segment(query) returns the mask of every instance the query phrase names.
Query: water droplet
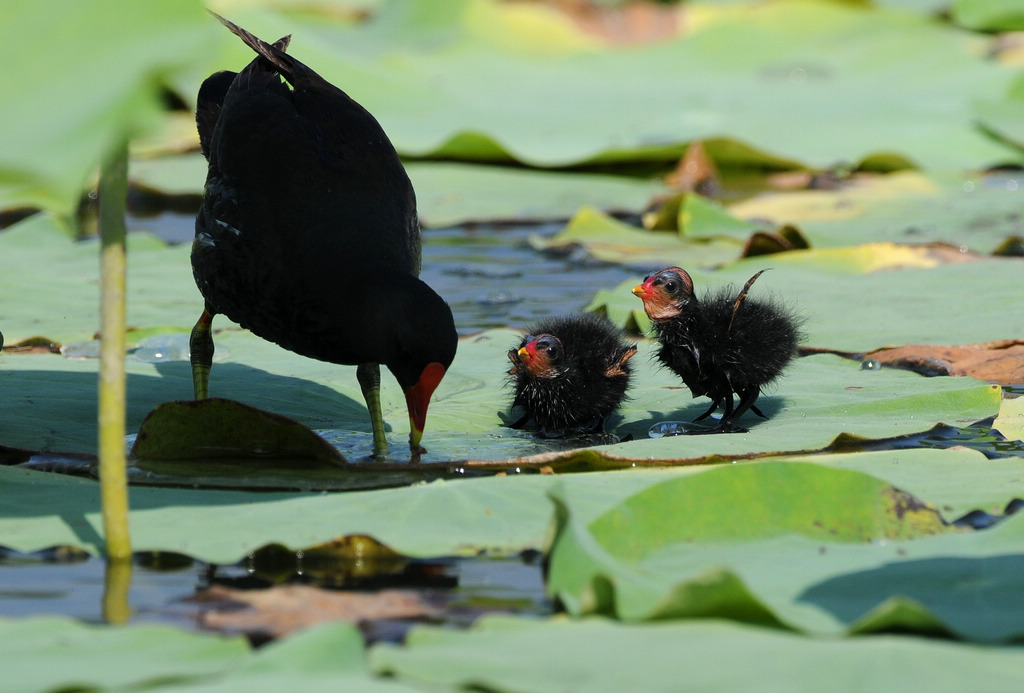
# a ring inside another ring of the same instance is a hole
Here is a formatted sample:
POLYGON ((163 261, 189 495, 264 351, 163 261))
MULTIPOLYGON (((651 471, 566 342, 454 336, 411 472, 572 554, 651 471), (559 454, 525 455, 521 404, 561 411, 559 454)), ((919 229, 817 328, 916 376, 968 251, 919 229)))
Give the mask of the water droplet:
POLYGON ((880 370, 882 366, 881 362, 875 359, 866 359, 861 362, 860 370, 875 371, 880 370))
POLYGON ((965 245, 960 245, 959 248, 959 252, 963 253, 967 253, 969 250, 969 246, 965 245))
POLYGON ((963 185, 963 191, 967 193, 974 192, 975 188, 975 183, 972 181, 966 181, 963 185))
POLYGON ((649 437, 654 439, 685 434, 687 431, 683 422, 673 421, 664 421, 651 426, 648 432, 649 437))
POLYGON ((1009 179, 1006 183, 1006 189, 1009 191, 1016 191, 1019 186, 1018 182, 1014 179, 1009 179))
POLYGON ((130 354, 134 360, 152 363, 189 360, 189 333, 178 333, 151 337, 141 340, 138 345, 130 354))
POLYGON ((801 68, 796 68, 791 71, 789 75, 789 79, 792 84, 802 84, 806 81, 807 77, 807 73, 805 69, 801 68))

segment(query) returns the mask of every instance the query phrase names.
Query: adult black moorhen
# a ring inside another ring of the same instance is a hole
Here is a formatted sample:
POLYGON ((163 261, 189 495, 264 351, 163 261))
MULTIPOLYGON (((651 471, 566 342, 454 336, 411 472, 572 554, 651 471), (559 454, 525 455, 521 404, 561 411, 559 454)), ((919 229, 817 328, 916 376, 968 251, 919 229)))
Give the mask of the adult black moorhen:
POLYGON ((201 146, 209 167, 191 255, 194 276, 206 306, 191 335, 191 358, 196 398, 205 398, 213 354, 211 319, 219 312, 263 338, 299 354, 332 363, 354 365, 372 422, 375 457, 389 453, 380 406, 380 364, 387 366, 405 392, 411 427, 409 444, 414 462, 423 451, 420 442, 430 398, 455 357, 457 336, 450 307, 420 278, 421 241, 413 187, 392 145, 373 115, 301 62, 286 54, 290 36, 270 45, 226 19, 214 15, 259 55, 239 73, 217 72, 204 81, 198 95, 196 117, 201 146))
POLYGON ((534 420, 542 437, 555 437, 573 433, 601 432, 607 417, 619 407, 629 386, 631 375, 629 360, 637 351, 607 319, 594 314, 581 314, 545 320, 534 326, 507 355, 513 364, 508 374, 515 391, 512 406, 521 406, 525 411, 524 415, 509 427, 522 428, 530 419, 534 420))
POLYGON ((763 418, 768 418, 754 405, 763 388, 779 377, 798 352, 800 318, 788 307, 776 301, 748 299, 746 294, 764 269, 749 279, 736 296, 728 286, 714 293, 709 290, 701 300, 697 299, 690 275, 681 268, 671 267, 647 276, 632 292, 643 301, 645 312, 653 322, 655 333, 662 346, 657 356, 663 364, 679 375, 694 397, 706 395, 713 401, 711 407, 695 420, 703 420, 722 405, 724 413, 717 426, 705 432, 742 432, 735 422, 749 409, 763 418), (733 393, 740 398, 734 407, 733 393))

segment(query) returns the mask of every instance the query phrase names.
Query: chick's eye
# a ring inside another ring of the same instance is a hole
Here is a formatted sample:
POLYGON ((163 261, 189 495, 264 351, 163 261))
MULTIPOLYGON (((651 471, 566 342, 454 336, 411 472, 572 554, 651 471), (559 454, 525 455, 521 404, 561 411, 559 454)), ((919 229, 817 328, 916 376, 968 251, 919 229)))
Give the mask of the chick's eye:
POLYGON ((664 284, 665 291, 669 293, 675 293, 678 287, 675 281, 669 280, 664 284))

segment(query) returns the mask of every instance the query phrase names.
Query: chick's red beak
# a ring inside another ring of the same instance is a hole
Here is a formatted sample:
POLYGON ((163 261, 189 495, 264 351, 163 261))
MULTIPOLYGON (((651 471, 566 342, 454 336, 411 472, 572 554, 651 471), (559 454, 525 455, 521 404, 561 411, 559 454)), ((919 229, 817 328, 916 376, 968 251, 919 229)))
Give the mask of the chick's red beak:
POLYGON ((536 348, 536 340, 532 339, 518 350, 518 356, 524 363, 528 364, 537 357, 536 348))
POLYGON ((651 275, 644 282, 632 288, 632 293, 642 300, 645 312, 650 319, 655 321, 668 319, 678 316, 680 312, 679 308, 666 293, 654 285, 657 276, 651 275))
POLYGON ((442 364, 435 362, 427 365, 421 374, 416 384, 405 390, 406 401, 410 419, 410 448, 415 459, 421 451, 420 443, 425 425, 427 410, 433 393, 445 375, 446 370, 442 364))
POLYGON ((638 297, 645 301, 653 295, 652 286, 653 278, 648 278, 642 283, 632 288, 632 293, 638 297))

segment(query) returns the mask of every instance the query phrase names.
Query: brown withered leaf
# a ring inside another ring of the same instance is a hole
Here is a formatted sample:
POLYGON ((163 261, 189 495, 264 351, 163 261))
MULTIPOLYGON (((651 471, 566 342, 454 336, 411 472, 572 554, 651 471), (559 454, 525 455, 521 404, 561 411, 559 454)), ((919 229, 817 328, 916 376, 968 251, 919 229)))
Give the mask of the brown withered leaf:
POLYGON ((719 176, 717 168, 706 152, 703 142, 696 140, 689 144, 673 172, 666 176, 665 183, 671 187, 687 191, 694 191, 710 196, 719 188, 719 176))
POLYGON ((875 360, 884 366, 906 369, 928 376, 953 375, 963 375, 1004 385, 1024 383, 1024 340, 1008 339, 982 343, 957 345, 908 345, 884 348, 866 353, 855 353, 821 349, 803 349, 803 353, 831 353, 858 360, 875 360))
POLYGON ((947 346, 925 345, 909 345, 879 350, 865 354, 865 358, 877 360, 883 364, 934 374, 965 375, 1001 384, 1015 384, 1024 383, 1024 340, 1000 340, 986 343, 947 346))
POLYGON ((758 231, 752 234, 741 253, 741 257, 751 257, 770 254, 798 249, 806 249, 811 246, 799 229, 791 225, 786 225, 773 232, 758 231))
POLYGON ((297 630, 319 624, 341 620, 356 624, 387 619, 418 619, 438 615, 440 607, 431 603, 420 594, 407 590, 383 590, 372 592, 331 591, 308 585, 287 585, 258 590, 239 590, 215 585, 197 594, 193 600, 209 607, 200 617, 202 627, 223 632, 242 633, 259 638, 278 638, 297 630))

